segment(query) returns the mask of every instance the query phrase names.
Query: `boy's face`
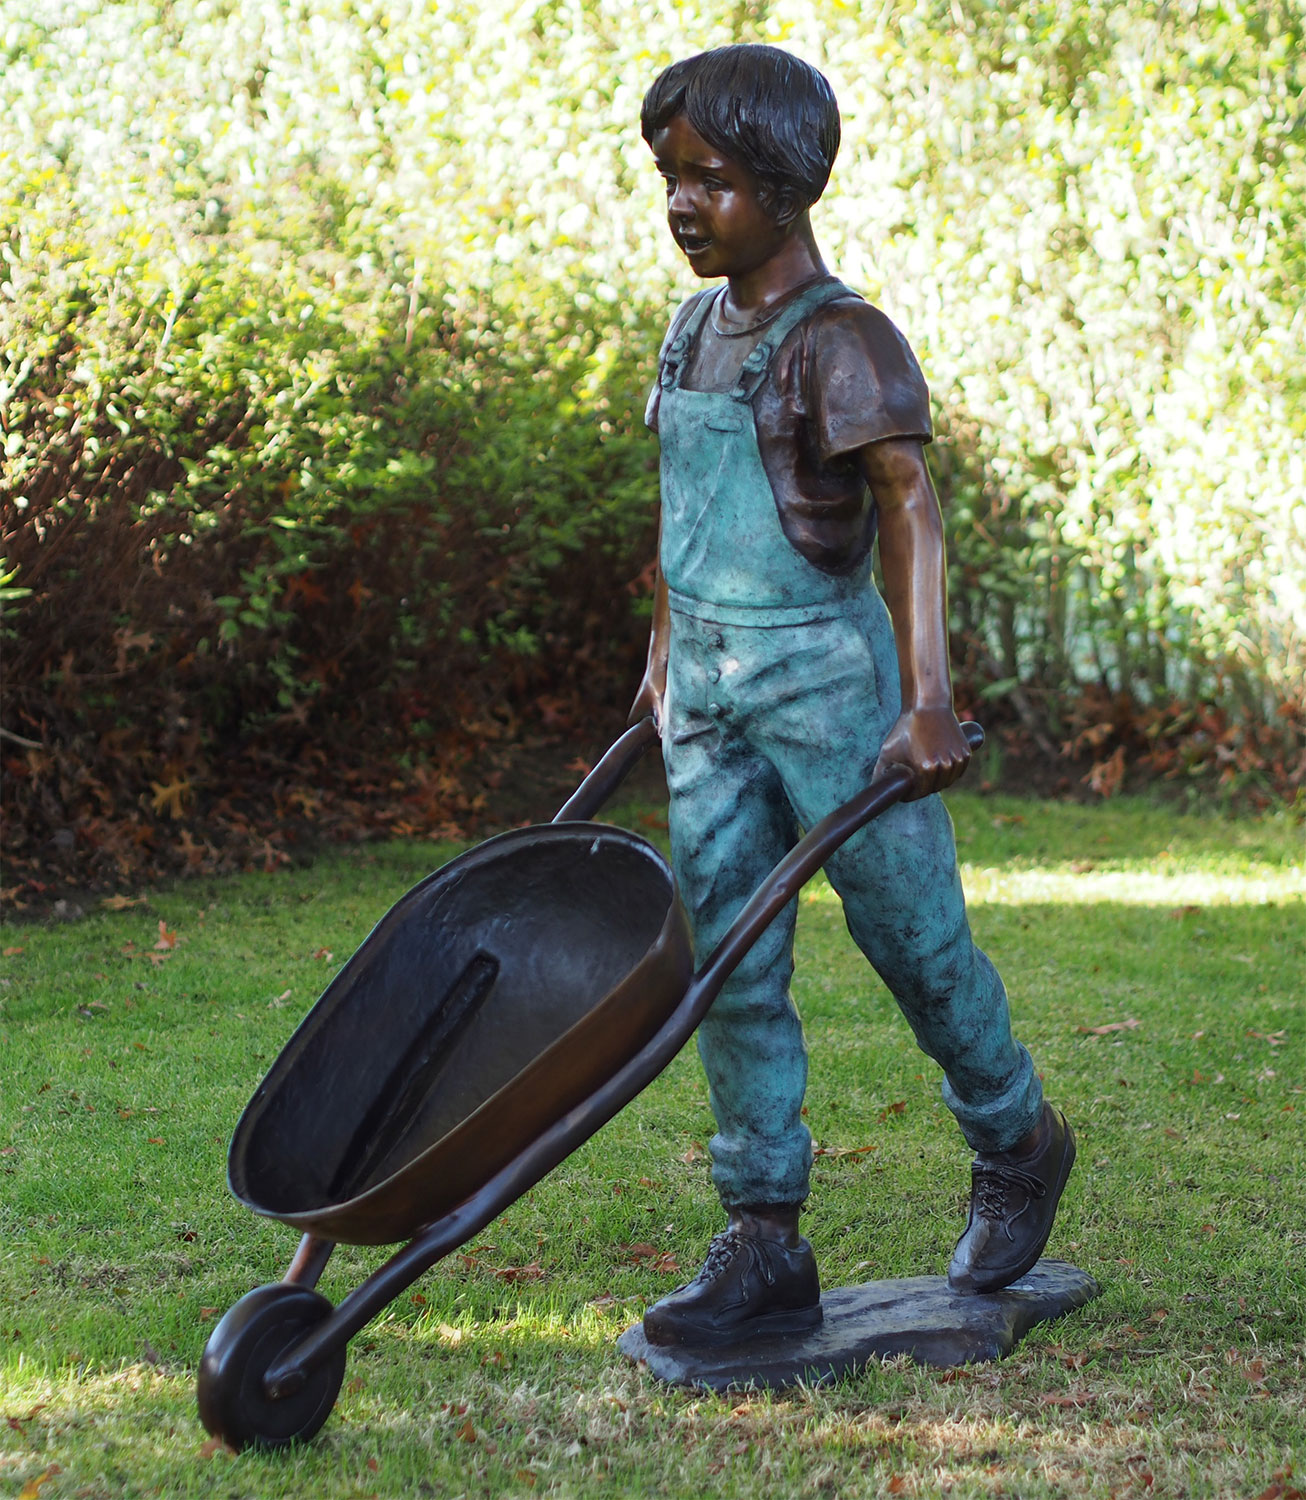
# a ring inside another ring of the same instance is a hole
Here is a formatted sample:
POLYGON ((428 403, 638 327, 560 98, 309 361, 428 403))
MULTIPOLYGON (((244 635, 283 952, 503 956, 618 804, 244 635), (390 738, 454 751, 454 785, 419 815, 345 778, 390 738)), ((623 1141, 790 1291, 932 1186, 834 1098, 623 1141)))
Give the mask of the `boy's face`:
POLYGON ((739 277, 761 268, 787 240, 787 228, 779 226, 761 206, 758 180, 750 170, 704 141, 684 115, 677 115, 651 138, 655 162, 666 184, 668 220, 673 237, 699 278, 739 277))

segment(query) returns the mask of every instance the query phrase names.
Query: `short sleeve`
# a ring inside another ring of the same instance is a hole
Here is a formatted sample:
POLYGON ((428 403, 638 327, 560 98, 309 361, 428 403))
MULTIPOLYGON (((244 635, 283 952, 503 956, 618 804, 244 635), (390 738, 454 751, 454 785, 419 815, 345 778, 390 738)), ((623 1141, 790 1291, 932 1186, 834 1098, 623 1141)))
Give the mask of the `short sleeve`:
POLYGON ((809 432, 822 462, 829 463, 870 443, 896 437, 911 437, 927 443, 932 437, 929 395, 922 371, 904 336, 886 315, 865 301, 848 298, 826 305, 810 322, 801 356, 800 397, 809 432))
POLYGON ((701 297, 711 294, 711 289, 697 293, 681 306, 673 318, 660 347, 658 358, 657 373, 647 400, 644 420, 647 427, 657 433, 661 388, 660 379, 663 359, 669 346, 686 322, 694 307, 701 297))

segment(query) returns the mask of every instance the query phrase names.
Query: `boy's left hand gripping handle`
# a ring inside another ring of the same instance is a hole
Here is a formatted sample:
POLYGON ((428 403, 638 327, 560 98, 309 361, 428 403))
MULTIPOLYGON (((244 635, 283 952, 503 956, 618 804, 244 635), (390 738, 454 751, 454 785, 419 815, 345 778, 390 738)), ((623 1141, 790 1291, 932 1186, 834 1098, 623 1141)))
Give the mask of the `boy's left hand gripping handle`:
POLYGON ((647 716, 626 731, 608 750, 585 778, 581 785, 553 818, 553 823, 590 820, 613 795, 645 753, 659 738, 652 716, 647 716))

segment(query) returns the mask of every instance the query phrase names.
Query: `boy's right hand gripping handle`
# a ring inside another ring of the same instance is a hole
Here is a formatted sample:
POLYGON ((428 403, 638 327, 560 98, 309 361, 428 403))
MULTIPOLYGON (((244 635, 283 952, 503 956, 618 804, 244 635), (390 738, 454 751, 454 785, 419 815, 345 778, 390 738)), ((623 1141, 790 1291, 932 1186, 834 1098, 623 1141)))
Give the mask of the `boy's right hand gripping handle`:
MULTIPOLYGON (((771 921, 838 848, 860 829, 902 798, 912 785, 912 772, 906 766, 892 766, 889 771, 814 826, 777 866, 753 894, 695 978, 694 987, 705 999, 714 995, 771 921)), ((984 742, 984 731, 979 724, 969 720, 960 726, 973 754, 984 742)))

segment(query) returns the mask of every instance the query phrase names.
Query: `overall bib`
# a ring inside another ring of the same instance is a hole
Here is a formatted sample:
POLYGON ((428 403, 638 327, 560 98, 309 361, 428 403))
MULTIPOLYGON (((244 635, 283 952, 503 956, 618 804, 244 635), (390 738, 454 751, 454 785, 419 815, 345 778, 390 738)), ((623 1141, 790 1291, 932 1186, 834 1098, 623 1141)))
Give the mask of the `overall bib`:
MULTIPOLYGON (((851 574, 828 574, 806 561, 786 539, 760 452, 751 402, 786 335, 825 301, 848 292, 833 280, 814 284, 787 305, 743 364, 736 386, 726 393, 684 390, 680 379, 714 298, 704 296, 662 359, 659 413, 662 507, 661 567, 671 602, 670 651, 663 728, 673 865, 701 960, 799 834, 868 784, 883 740, 899 713, 900 693, 892 625, 871 577, 869 556, 851 574)), ((973 1149, 1007 1150, 1039 1121, 1043 1096, 1027 1050, 1013 1039, 1002 980, 969 936, 950 819, 937 795, 894 807, 851 839, 825 866, 853 938, 896 999, 923 1050, 944 1068, 943 1095, 973 1149)), ((774 920, 722 991, 697 1033, 718 1132, 711 1142, 714 1182, 726 1206, 800 1203, 807 1194, 812 1140, 800 1117, 808 1067, 800 1020, 790 997, 796 901, 774 920)))

